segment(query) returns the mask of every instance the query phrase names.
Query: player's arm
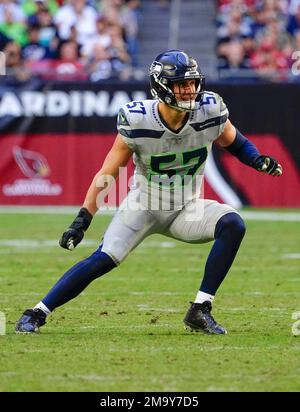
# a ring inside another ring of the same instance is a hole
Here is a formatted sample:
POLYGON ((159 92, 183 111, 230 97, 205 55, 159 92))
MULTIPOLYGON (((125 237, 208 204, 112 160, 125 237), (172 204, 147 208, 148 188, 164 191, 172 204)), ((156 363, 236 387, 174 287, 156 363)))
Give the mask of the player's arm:
POLYGON ((124 141, 120 135, 118 134, 112 147, 107 155, 101 168, 95 175, 91 184, 88 190, 83 204, 83 208, 86 208, 91 215, 93 215, 98 211, 97 203, 97 199, 100 192, 107 187, 99 186, 99 182, 101 181, 101 177, 108 176, 116 179, 119 174, 119 168, 126 166, 133 153, 132 151, 124 141))
POLYGON ((66 249, 72 250, 83 239, 84 233, 88 228, 94 215, 98 211, 97 199, 103 190, 108 186, 102 183, 105 182, 112 178, 116 179, 119 174, 119 167, 125 167, 131 157, 133 152, 118 134, 112 147, 107 155, 101 168, 94 177, 87 192, 83 205, 74 221, 72 223, 66 232, 64 232, 59 242, 60 246, 66 249))
POLYGON ((241 162, 257 170, 268 174, 274 176, 282 176, 282 167, 275 158, 268 155, 261 155, 257 147, 244 136, 233 125, 229 120, 227 120, 223 131, 221 135, 214 141, 227 150, 233 155, 238 158, 241 162))

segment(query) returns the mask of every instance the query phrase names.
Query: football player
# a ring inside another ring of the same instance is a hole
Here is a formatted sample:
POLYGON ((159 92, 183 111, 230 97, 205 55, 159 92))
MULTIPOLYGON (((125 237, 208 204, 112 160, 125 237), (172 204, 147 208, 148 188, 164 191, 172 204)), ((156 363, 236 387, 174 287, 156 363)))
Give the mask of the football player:
POLYGON ((46 317, 58 307, 79 295, 92 281, 110 271, 120 264, 132 250, 151 234, 158 233, 186 242, 199 243, 214 241, 206 263, 200 288, 184 319, 185 325, 193 330, 211 334, 225 334, 227 330, 212 317, 212 303, 218 289, 232 265, 245 233, 245 225, 239 213, 228 205, 201 198, 201 179, 208 154, 213 144, 217 143, 250 167, 273 176, 280 176, 283 168, 272 156, 260 154, 257 148, 230 122, 227 108, 221 97, 216 93, 205 91, 205 78, 194 59, 181 50, 169 50, 157 56, 150 69, 150 82, 153 100, 133 101, 121 108, 118 117, 118 135, 101 168, 95 176, 87 192, 83 205, 74 221, 61 237, 60 246, 71 251, 80 243, 98 208, 98 198, 105 186, 98 181, 107 176, 118 177, 119 167, 124 167, 133 155, 135 166, 134 177, 130 192, 116 213, 105 233, 101 245, 92 255, 76 264, 65 273, 42 300, 34 308, 26 310, 16 324, 16 332, 35 333, 46 322, 46 317))

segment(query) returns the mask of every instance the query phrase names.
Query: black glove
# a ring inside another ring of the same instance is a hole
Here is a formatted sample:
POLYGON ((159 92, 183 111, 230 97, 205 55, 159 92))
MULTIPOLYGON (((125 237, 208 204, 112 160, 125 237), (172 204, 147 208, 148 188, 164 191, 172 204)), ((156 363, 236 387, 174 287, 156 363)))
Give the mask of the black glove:
POLYGON ((77 216, 73 222, 70 226, 67 231, 64 232, 59 242, 60 246, 64 248, 69 250, 73 250, 81 241, 83 239, 84 233, 88 228, 91 222, 93 217, 86 208, 81 208, 77 216))
POLYGON ((282 174, 282 167, 277 161, 277 160, 270 156, 262 155, 261 155, 254 159, 253 166, 256 170, 261 171, 270 175, 275 176, 281 176, 282 174))

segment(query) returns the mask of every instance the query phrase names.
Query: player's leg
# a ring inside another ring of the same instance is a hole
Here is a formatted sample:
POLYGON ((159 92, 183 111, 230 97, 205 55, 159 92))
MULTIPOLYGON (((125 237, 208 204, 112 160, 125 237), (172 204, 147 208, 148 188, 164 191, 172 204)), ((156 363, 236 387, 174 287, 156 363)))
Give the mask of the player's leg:
POLYGON ((66 272, 63 276, 50 291, 42 301, 43 306, 39 308, 43 310, 45 305, 51 312, 56 308, 64 304, 75 297, 83 291, 92 281, 108 272, 120 264, 131 251, 149 234, 154 223, 154 221, 150 213, 146 211, 141 211, 119 210, 116 214, 112 221, 105 232, 102 245, 89 257, 78 263, 66 272))
POLYGON ((76 264, 65 273, 58 281, 44 298, 32 309, 26 310, 16 325, 16 332, 34 332, 45 323, 46 316, 50 314, 53 310, 79 295, 92 281, 110 271, 123 261, 128 254, 132 250, 147 236, 152 232, 156 222, 152 215, 147 211, 133 211, 129 209, 120 208, 114 217, 104 235, 102 244, 92 255, 76 264))
POLYGON ((106 254, 102 250, 102 244, 92 255, 76 264, 67 271, 57 282, 43 299, 32 309, 27 309, 19 320, 16 325, 16 331, 26 333, 35 332, 46 323, 46 318, 53 310, 79 295, 92 281, 108 272, 116 266, 115 262, 106 254))
POLYGON ((195 300, 192 304, 185 318, 185 323, 194 329, 198 329, 210 333, 226 333, 225 329, 216 323, 211 314, 211 305, 217 291, 229 270, 234 260, 242 240, 245 233, 245 225, 240 215, 231 207, 217 202, 205 200, 199 200, 200 208, 195 207, 195 219, 193 219, 193 212, 183 210, 172 223, 168 231, 167 235, 187 242, 196 243, 202 243, 215 240, 206 262, 203 279, 195 300), (201 218, 197 215, 202 212, 201 218), (201 211, 201 204, 203 207, 201 211))

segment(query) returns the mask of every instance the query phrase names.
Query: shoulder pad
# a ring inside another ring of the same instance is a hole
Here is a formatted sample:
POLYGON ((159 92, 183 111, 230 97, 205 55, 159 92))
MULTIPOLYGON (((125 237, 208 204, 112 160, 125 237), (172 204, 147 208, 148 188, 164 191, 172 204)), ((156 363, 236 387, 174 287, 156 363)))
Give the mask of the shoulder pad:
POLYGON ((120 126, 130 126, 130 124, 127 118, 127 115, 124 109, 125 108, 121 108, 118 113, 117 121, 117 125, 120 126))

